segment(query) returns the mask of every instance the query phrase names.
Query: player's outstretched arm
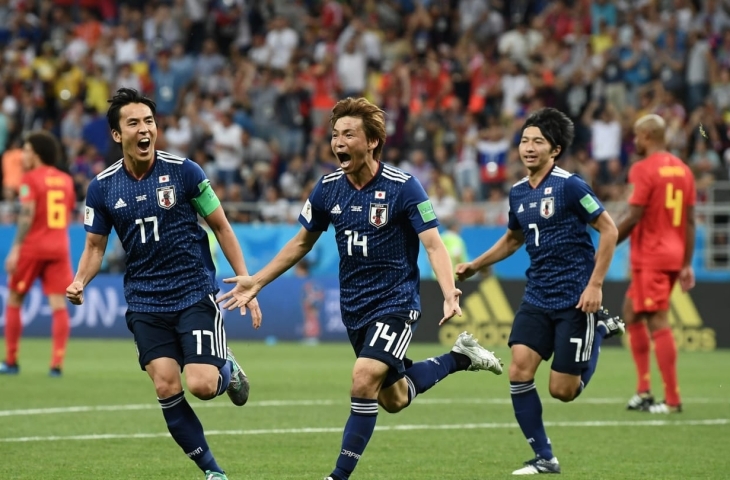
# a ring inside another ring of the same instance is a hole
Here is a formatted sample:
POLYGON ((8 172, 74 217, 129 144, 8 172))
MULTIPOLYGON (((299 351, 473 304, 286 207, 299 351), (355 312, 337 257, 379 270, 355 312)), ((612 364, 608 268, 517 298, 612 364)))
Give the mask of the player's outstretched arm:
POLYGON ((435 274, 444 296, 444 301, 443 316, 438 325, 443 324, 455 315, 461 316, 461 310, 459 304, 459 300, 462 293, 455 285, 453 271, 453 267, 447 250, 438 232, 437 228, 433 227, 420 233, 419 237, 428 255, 429 261, 435 274))
POLYGON ((525 238, 523 232, 519 230, 508 229, 506 233, 488 250, 471 262, 463 263, 456 266, 456 276, 459 281, 463 281, 471 277, 480 271, 512 255, 524 244, 525 238))
POLYGON ((595 258, 595 263, 593 271, 588 283, 575 308, 579 308, 584 312, 595 312, 602 306, 602 287, 613 257, 618 236, 618 231, 613 220, 607 212, 603 211, 590 225, 600 233, 599 245, 595 258))
POLYGON ((299 231, 265 267, 253 276, 240 276, 224 279, 223 282, 235 284, 234 288, 218 298, 217 303, 225 302, 222 307, 229 310, 243 306, 250 302, 264 286, 270 283, 297 263, 312 249, 322 232, 320 231, 311 232, 302 227, 299 231))
POLYGON ((86 285, 97 275, 100 270, 104 254, 108 240, 108 235, 101 235, 87 232, 85 246, 83 253, 82 253, 77 272, 73 282, 66 290, 66 296, 73 305, 80 305, 83 303, 83 291, 86 285))
MULTIPOLYGON (((206 222, 213 232, 219 244, 224 255, 235 272, 237 276, 248 276, 248 272, 242 251, 235 235, 225 215, 223 208, 219 205, 214 211, 204 218, 206 222)), ((254 298, 247 305, 242 306, 240 310, 243 316, 246 312, 246 306, 251 310, 252 320, 252 325, 256 330, 260 327, 262 320, 262 313, 258 301, 254 298)))
POLYGON ((24 241, 33 223, 33 219, 35 215, 35 201, 30 200, 26 200, 21 203, 21 208, 16 221, 16 231, 13 243, 5 261, 5 270, 8 275, 12 275, 15 271, 19 256, 20 247, 24 241))

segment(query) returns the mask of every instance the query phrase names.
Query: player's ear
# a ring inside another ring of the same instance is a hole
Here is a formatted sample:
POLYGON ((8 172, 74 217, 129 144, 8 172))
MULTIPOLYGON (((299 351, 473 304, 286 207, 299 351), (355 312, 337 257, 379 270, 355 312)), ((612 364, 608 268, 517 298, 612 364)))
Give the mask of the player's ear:
POLYGON ((559 155, 562 149, 560 145, 555 145, 551 151, 551 155, 553 159, 557 158, 559 155))
POLYGON ((368 140, 368 149, 373 151, 378 147, 379 143, 379 139, 375 138, 374 139, 368 140))
POLYGON ((114 129, 112 129, 111 132, 112 138, 115 143, 121 143, 121 136, 120 132, 114 129))

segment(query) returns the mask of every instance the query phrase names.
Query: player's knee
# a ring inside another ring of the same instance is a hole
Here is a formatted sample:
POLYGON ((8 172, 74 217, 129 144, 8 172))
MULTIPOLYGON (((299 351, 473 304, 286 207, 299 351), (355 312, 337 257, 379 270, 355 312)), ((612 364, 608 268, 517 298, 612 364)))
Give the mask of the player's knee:
POLYGON ((509 367, 509 380, 513 382, 524 382, 532 380, 534 377, 534 372, 528 364, 517 361, 513 360, 509 367))
POLYGON ((554 398, 566 403, 572 401, 576 398, 577 394, 577 388, 570 385, 556 385, 550 384, 549 389, 550 395, 554 398))
POLYGON ((167 381, 163 379, 155 379, 154 383, 156 392, 157 398, 162 399, 169 398, 179 393, 182 389, 180 382, 174 381, 167 381))
POLYGON ((392 396, 388 396, 386 397, 381 395, 379 399, 379 403, 382 408, 388 413, 394 414, 399 412, 408 406, 408 397, 392 396))
POLYGON ((217 392, 218 382, 218 378, 208 378, 200 376, 189 378, 186 379, 187 387, 190 393, 201 400, 208 400, 214 398, 217 392))

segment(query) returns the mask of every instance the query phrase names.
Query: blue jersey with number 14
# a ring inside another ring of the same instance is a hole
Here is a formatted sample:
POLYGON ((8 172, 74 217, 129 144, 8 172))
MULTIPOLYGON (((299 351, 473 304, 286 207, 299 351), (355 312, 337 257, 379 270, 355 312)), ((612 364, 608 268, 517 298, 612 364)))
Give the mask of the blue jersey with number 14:
POLYGON ((141 180, 134 179, 119 160, 94 178, 88 187, 84 220, 86 231, 107 236, 115 228, 126 254, 126 270, 124 278, 124 290, 129 310, 137 312, 171 312, 183 310, 208 295, 219 291, 206 231, 198 224, 197 213, 190 201, 201 194, 201 187, 207 180, 200 166, 190 160, 157 150, 153 167, 141 180))
POLYGON ((527 273, 527 282, 524 299, 527 303, 549 310, 559 310, 576 306, 593 270, 595 249, 586 227, 605 210, 591 189, 581 178, 555 166, 536 188, 531 187, 526 177, 512 186, 509 196, 509 230, 522 230, 530 263, 527 273))
POLYGON ((423 188, 416 178, 392 166, 381 163, 375 177, 365 186, 359 190, 350 183, 341 169, 320 179, 305 204, 299 218, 300 223, 308 230, 314 232, 326 231, 330 222, 334 227, 340 262, 339 272, 341 313, 344 325, 349 329, 357 329, 384 315, 396 315, 415 321, 420 317, 420 275, 417 263, 420 248, 418 234, 439 225, 430 202, 423 188))

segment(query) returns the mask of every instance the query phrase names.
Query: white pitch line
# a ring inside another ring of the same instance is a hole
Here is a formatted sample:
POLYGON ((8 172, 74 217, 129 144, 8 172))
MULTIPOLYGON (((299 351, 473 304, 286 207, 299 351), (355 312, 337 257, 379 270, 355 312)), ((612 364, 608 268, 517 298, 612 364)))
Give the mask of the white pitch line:
MULTIPOLYGON (((545 422, 545 427, 568 427, 572 428, 591 427, 660 427, 693 426, 714 426, 730 424, 730 419, 709 419, 705 420, 674 421, 662 420, 632 421, 598 421, 576 422, 545 422)), ((164 438, 170 437, 169 432, 159 433, 113 434, 96 434, 61 436, 44 436, 0 438, 0 443, 51 442, 58 441, 90 441, 116 439, 141 439, 164 438)), ((382 426, 376 427, 377 431, 389 432, 397 431, 436 430, 463 430, 519 428, 516 423, 477 423, 475 424, 452 424, 430 425, 425 424, 382 426)), ((343 427, 313 427, 311 428, 274 429, 242 430, 214 430, 206 431, 206 436, 228 435, 232 436, 259 435, 341 433, 343 427)))
MULTIPOLYGON (((145 410, 156 410, 160 408, 157 403, 147 403, 143 404, 97 405, 21 409, 0 410, 0 417, 65 414, 70 413, 109 412, 145 410)), ((311 407, 341 405, 348 405, 341 399, 324 399, 320 400, 282 400, 254 401, 246 404, 246 408, 297 407, 311 407)), ((511 405, 511 398, 418 398, 413 405, 471 404, 482 405, 511 405)), ((593 404, 624 404, 626 400, 622 398, 587 398, 578 400, 574 403, 593 404)), ((683 404, 730 404, 730 399, 714 398, 688 398, 683 400, 683 404)), ((207 402, 197 401, 192 405, 196 408, 235 408, 230 403, 222 402, 207 402)), ((562 402, 549 398, 542 401, 546 403, 560 404, 562 402)))

